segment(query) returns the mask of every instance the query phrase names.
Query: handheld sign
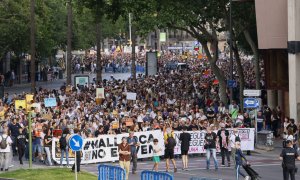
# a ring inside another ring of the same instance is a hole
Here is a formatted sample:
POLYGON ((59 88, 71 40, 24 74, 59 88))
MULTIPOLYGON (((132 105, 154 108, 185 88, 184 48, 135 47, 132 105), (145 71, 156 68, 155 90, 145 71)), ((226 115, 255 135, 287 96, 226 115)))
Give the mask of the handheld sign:
POLYGON ((72 135, 69 139, 69 146, 71 150, 75 151, 79 151, 81 150, 83 145, 83 141, 82 137, 76 134, 72 135))

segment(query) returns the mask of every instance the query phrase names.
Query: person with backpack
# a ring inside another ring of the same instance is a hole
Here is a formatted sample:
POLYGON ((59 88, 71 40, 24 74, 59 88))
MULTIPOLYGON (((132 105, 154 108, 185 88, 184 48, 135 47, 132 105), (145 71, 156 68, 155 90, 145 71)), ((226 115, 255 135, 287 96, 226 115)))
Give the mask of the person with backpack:
POLYGON ((133 131, 129 133, 129 137, 128 137, 127 141, 130 146, 131 150, 131 157, 133 165, 132 170, 132 174, 136 174, 137 166, 137 149, 136 147, 140 145, 138 141, 137 137, 134 137, 134 133, 133 131))
POLYGON ((9 135, 8 134, 8 129, 6 128, 4 128, 3 133, 0 137, 0 167, 1 171, 6 170, 4 171, 8 171, 9 165, 10 160, 11 146, 13 142, 9 135))
POLYGON ((67 167, 67 168, 71 167, 69 165, 69 152, 68 141, 70 136, 70 132, 68 128, 65 128, 63 131, 62 135, 59 140, 59 142, 61 153, 60 163, 60 167, 63 167, 63 162, 64 154, 66 155, 67 167))
POLYGON ((169 172, 170 167, 169 162, 169 160, 171 160, 174 167, 174 173, 178 172, 177 171, 177 168, 176 163, 174 157, 174 149, 176 145, 176 141, 174 137, 173 136, 171 131, 170 131, 168 132, 167 133, 167 139, 165 141, 165 150, 166 166, 166 172, 169 172))
POLYGON ((206 150, 206 159, 207 163, 206 169, 209 170, 210 166, 210 162, 211 152, 214 160, 215 170, 218 170, 218 164, 216 156, 216 143, 217 137, 216 133, 214 133, 211 129, 211 127, 207 127, 207 132, 205 136, 205 143, 204 147, 206 150))

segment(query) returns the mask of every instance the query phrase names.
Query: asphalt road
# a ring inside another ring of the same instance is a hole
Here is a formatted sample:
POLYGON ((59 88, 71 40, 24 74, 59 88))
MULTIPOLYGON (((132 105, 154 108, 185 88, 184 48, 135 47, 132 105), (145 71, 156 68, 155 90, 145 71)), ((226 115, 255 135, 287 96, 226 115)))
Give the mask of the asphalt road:
MULTIPOLYGON (((233 167, 220 167, 218 171, 215 171, 213 162, 211 159, 211 169, 206 171, 206 160, 204 156, 202 157, 198 156, 196 157, 191 157, 189 164, 189 171, 185 171, 181 170, 182 166, 181 159, 177 159, 176 161, 178 169, 177 173, 170 172, 174 177, 174 179, 179 180, 187 180, 193 177, 201 178, 205 177, 226 180, 235 180, 235 172, 233 167)), ((281 165, 281 161, 278 159, 278 155, 273 153, 266 152, 262 154, 254 154, 250 156, 247 156, 248 161, 250 161, 251 165, 254 170, 258 172, 262 180, 282 180, 283 178, 281 165)), ((138 161, 138 167, 137 174, 134 175, 130 173, 129 180, 139 180, 141 171, 146 170, 151 170, 153 166, 153 161, 138 161)), ((82 169, 95 174, 98 174, 97 168, 99 164, 90 164, 88 165, 83 165, 82 169)), ((159 170, 165 173, 165 161, 161 161, 159 165, 159 170)), ((300 179, 300 174, 297 174, 296 179, 300 179)), ((118 166, 118 163, 113 163, 109 164, 118 166)), ((220 165, 220 158, 218 155, 218 161, 220 165)), ((298 166, 300 166, 300 162, 297 162, 298 166)), ((247 173, 243 170, 242 170, 245 174, 247 173)))
MULTIPOLYGON (((27 84, 14 84, 14 86, 10 87, 5 87, 4 90, 5 93, 9 93, 10 97, 13 93, 20 94, 24 92, 30 92, 31 90, 31 84, 29 83, 25 83, 27 84)), ((57 79, 59 80, 47 81, 46 82, 42 81, 36 82, 36 87, 38 88, 40 87, 48 89, 59 89, 66 81, 66 79, 57 79)), ((125 80, 129 78, 131 74, 129 73, 103 73, 102 76, 103 79, 111 79, 111 75, 112 76, 116 79, 118 79, 125 80)), ((92 74, 86 73, 83 75, 89 75, 90 79, 90 83, 96 76, 96 74, 92 74)), ((82 75, 80 74, 73 74, 72 77, 76 75, 82 75)))

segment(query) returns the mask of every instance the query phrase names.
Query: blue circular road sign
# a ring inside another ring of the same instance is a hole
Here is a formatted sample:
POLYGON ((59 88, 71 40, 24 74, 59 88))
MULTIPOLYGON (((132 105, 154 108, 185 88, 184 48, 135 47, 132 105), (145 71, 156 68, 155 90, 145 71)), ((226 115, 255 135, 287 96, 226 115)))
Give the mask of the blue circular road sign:
POLYGON ((71 137, 69 139, 69 145, 70 149, 74 151, 78 151, 82 149, 83 143, 83 138, 77 134, 73 134, 75 135, 71 135, 71 137))

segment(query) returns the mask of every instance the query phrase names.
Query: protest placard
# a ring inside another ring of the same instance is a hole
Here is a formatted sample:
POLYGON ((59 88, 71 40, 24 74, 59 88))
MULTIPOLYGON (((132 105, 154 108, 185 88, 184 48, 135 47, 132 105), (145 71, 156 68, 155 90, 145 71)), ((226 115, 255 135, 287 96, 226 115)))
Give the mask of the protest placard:
POLYGON ((15 108, 16 110, 20 109, 24 109, 25 108, 26 110, 26 100, 15 100, 15 108))
POLYGON ((126 94, 127 100, 136 100, 136 98, 137 94, 132 92, 127 92, 126 94))
POLYGON ((104 99, 105 98, 104 93, 104 88, 97 88, 96 91, 96 98, 104 99))
POLYGON ((56 98, 45 98, 44 101, 45 107, 53 107, 57 106, 56 98))
POLYGON ((30 94, 26 94, 26 102, 27 104, 31 104, 33 100, 34 95, 30 94))

